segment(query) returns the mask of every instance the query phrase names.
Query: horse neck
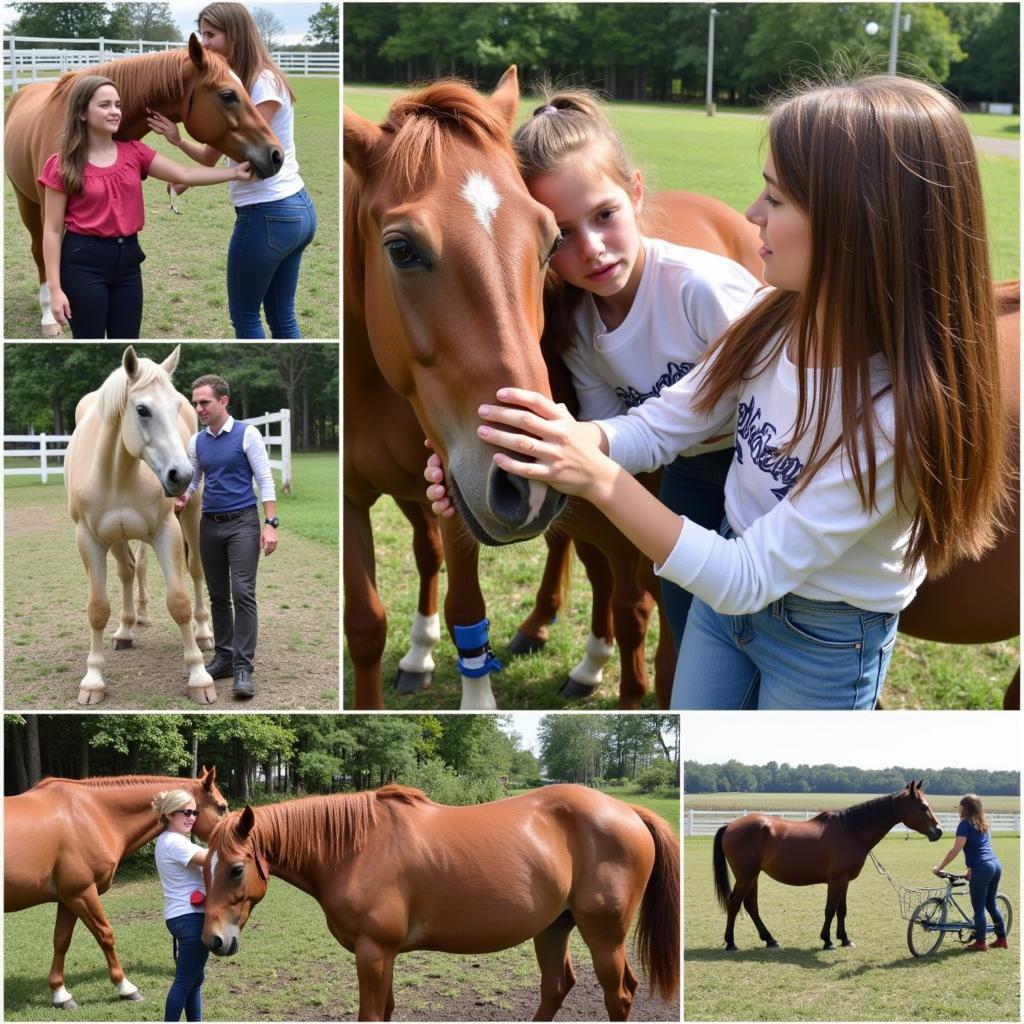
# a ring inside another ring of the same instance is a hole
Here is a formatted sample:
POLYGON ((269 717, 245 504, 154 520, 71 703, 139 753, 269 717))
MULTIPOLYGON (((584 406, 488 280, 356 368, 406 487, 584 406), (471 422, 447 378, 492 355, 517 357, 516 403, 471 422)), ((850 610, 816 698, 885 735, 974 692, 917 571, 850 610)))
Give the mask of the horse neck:
MULTIPOLYGON (((169 95, 165 84, 158 75, 133 81, 132 89, 121 90, 122 97, 126 95, 122 112, 122 121, 116 136, 121 141, 138 140, 150 131, 147 121, 147 108, 162 114, 175 123, 181 123, 183 103, 196 78, 196 69, 183 51, 168 51, 174 56, 165 58, 164 54, 154 54, 149 60, 158 61, 166 59, 169 64, 181 63, 182 88, 173 90, 178 95, 169 95)), ((110 76, 116 81, 115 72, 110 76)))
POLYGON ((905 796, 901 794, 894 798, 888 808, 887 813, 879 815, 876 821, 862 826, 854 830, 855 835, 864 843, 866 849, 870 850, 880 842, 903 817, 905 804, 905 796))
MULTIPOLYGON (((94 800, 104 805, 108 816, 107 823, 122 840, 123 850, 121 857, 127 856, 158 835, 163 828, 152 807, 154 788, 152 782, 128 782, 122 787, 101 788, 93 790, 91 794, 94 800)), ((167 788, 191 788, 183 784, 189 781, 176 778, 167 778, 167 788)))
POLYGON ((97 439, 95 447, 96 466, 103 472, 104 480, 115 487, 127 485, 137 471, 140 460, 128 451, 121 436, 121 424, 120 417, 113 421, 107 421, 95 407, 93 413, 97 421, 97 439))

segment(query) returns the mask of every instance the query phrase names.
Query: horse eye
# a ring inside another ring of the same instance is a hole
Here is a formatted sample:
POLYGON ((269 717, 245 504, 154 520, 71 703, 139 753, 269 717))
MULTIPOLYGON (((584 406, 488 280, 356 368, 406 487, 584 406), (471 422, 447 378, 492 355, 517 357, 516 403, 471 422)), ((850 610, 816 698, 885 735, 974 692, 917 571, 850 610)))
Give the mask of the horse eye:
POLYGON ((238 880, 244 875, 244 864, 240 863, 237 863, 231 866, 231 879, 238 880))
POLYGON ((149 418, 151 414, 147 406, 141 405, 137 405, 136 410, 137 414, 142 418, 149 418))
POLYGON ((545 260, 546 264, 550 262, 556 253, 561 247, 564 240, 561 232, 556 238, 545 260))
POLYGON ((238 94, 233 90, 227 89, 219 92, 219 95, 222 100, 228 103, 238 103, 238 94))
POLYGON ((408 269, 425 264, 415 249, 408 241, 402 238, 398 238, 385 242, 385 247, 393 265, 401 269, 408 269))

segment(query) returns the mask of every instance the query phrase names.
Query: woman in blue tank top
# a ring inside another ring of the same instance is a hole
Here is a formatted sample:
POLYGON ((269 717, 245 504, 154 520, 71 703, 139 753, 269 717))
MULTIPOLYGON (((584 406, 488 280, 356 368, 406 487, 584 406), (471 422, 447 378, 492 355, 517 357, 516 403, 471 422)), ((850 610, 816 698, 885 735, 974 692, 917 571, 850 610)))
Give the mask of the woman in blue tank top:
POLYGON ((937 874, 963 850, 965 859, 975 922, 975 941, 965 948, 970 951, 985 951, 988 947, 985 942, 986 928, 985 914, 987 909, 995 928, 996 939, 991 948, 1007 948, 1006 927, 995 901, 1003 867, 991 847, 989 827, 980 798, 972 793, 961 798, 959 809, 960 820, 953 846, 933 872, 937 874))

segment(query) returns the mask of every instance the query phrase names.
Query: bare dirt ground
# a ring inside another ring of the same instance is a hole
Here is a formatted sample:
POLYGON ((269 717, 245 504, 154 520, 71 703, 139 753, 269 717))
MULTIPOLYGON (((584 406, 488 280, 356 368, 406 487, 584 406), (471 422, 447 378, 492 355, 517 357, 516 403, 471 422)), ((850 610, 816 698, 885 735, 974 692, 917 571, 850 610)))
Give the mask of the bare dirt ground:
MULTIPOLYGON (((58 483, 46 487, 7 490, 4 511, 4 704, 8 710, 82 710, 76 699, 89 648, 89 629, 86 612, 89 584, 75 545, 72 523, 65 510, 63 487, 58 483)), ((257 587, 260 622, 255 667, 256 699, 244 703, 231 700, 230 679, 217 682, 219 698, 211 711, 339 709, 338 558, 336 550, 282 531, 278 550, 269 558, 261 558, 257 587)), ((108 557, 108 593, 112 608, 105 641, 107 696, 96 710, 198 710, 188 696, 180 633, 165 609, 166 586, 156 558, 149 558, 150 624, 136 629, 133 648, 114 652, 112 638, 122 597, 113 559, 108 557)))

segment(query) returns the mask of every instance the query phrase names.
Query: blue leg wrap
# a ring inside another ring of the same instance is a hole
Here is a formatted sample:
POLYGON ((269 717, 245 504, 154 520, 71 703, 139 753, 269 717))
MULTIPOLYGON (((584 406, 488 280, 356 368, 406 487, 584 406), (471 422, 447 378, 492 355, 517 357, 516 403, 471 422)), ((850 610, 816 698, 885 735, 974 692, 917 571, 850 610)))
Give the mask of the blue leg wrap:
POLYGON ((501 671, 502 664, 493 656, 489 642, 489 620, 485 619, 472 626, 454 626, 453 630, 458 651, 458 663, 460 674, 468 678, 479 678, 493 671, 501 671))

